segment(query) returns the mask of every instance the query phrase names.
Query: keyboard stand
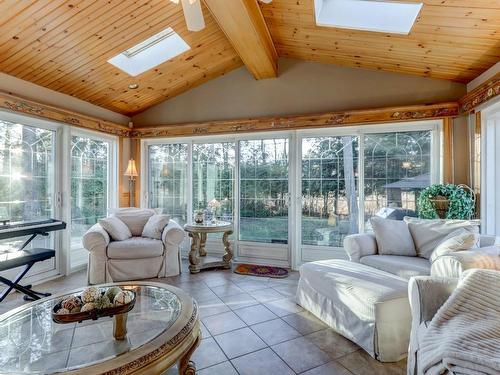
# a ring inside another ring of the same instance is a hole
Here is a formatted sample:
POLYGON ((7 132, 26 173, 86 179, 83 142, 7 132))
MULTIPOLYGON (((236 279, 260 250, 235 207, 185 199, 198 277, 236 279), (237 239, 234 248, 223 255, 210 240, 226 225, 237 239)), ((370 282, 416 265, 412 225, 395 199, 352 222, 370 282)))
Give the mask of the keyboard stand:
POLYGON ((32 268, 35 263, 49 259, 55 256, 55 250, 49 249, 37 248, 25 250, 28 244, 39 235, 48 237, 49 233, 44 231, 36 231, 24 242, 18 250, 6 255, 6 259, 0 259, 0 271, 2 271, 18 267, 24 266, 21 272, 12 281, 4 277, 0 276, 0 282, 4 283, 7 287, 0 293, 0 301, 1 303, 14 288, 17 291, 25 294, 23 298, 27 301, 32 301, 52 295, 49 293, 44 293, 35 291, 31 289, 31 285, 25 286, 18 284, 21 280, 28 272, 32 268), (10 254, 13 258, 8 258, 10 254))
POLYGON ((25 265, 24 269, 17 275, 13 281, 7 279, 1 276, 0 277, 0 282, 1 282, 8 286, 2 292, 0 295, 0 301, 1 303, 13 289, 25 294, 24 300, 28 301, 32 301, 40 299, 42 297, 46 297, 51 295, 50 293, 46 293, 38 292, 31 290, 31 285, 23 286, 19 284, 20 281, 32 267, 37 261, 32 261, 25 265))

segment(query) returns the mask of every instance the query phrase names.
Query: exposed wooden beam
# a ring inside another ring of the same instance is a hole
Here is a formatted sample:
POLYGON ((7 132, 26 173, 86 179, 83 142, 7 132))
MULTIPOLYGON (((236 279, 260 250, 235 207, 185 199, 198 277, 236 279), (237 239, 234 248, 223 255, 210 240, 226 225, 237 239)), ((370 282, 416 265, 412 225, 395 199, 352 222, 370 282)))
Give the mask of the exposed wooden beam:
POLYGON ((135 128, 131 132, 131 137, 138 138, 169 137, 226 134, 243 133, 263 131, 289 130, 309 128, 340 127, 352 125, 410 121, 414 120, 453 117, 458 114, 458 106, 456 102, 425 105, 419 105, 362 110, 358 110, 307 115, 280 117, 272 117, 204 122, 200 123, 173 124, 159 125, 135 128))
POLYGON ((12 95, 12 94, 0 91, 0 107, 11 111, 25 114, 59 122, 65 123, 70 125, 102 132, 123 137, 129 136, 130 129, 125 125, 119 124, 89 116, 53 106, 47 105, 12 95))
POLYGON ((274 44, 259 6, 256 0, 204 0, 206 5, 219 25, 246 66, 256 79, 272 78, 277 76, 277 53, 274 44))

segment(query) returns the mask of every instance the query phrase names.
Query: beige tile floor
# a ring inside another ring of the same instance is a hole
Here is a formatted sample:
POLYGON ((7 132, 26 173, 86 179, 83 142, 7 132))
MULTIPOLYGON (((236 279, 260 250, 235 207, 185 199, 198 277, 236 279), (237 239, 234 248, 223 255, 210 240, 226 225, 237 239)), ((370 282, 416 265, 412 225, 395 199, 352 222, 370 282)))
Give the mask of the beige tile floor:
MULTIPOLYGON (((156 280, 177 286, 187 291, 198 301, 203 334, 203 341, 193 356, 199 375, 263 375, 267 374, 278 375, 294 374, 323 375, 406 374, 406 361, 389 364, 382 364, 373 359, 356 345, 336 333, 293 302, 299 275, 293 271, 287 279, 260 278, 235 274, 228 270, 211 270, 192 275, 185 270, 180 276, 156 280)), ((37 290, 56 292, 76 288, 86 283, 86 272, 83 271, 36 286, 37 290)), ((0 314, 24 303, 20 293, 12 293, 0 305, 0 314)), ((177 374, 176 368, 172 368, 163 375, 177 374)))

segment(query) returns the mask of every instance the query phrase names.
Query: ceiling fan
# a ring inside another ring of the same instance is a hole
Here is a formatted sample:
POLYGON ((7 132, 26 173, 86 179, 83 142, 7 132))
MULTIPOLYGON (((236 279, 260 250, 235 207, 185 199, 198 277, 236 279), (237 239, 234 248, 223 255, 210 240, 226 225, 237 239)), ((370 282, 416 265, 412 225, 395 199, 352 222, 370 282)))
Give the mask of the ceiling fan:
MULTIPOLYGON (((170 0, 172 3, 177 4, 181 3, 183 10, 186 23, 188 30, 193 31, 199 31, 205 28, 205 23, 201 6, 200 0, 170 0)), ((272 2, 272 0, 258 0, 263 3, 268 4, 272 2)))

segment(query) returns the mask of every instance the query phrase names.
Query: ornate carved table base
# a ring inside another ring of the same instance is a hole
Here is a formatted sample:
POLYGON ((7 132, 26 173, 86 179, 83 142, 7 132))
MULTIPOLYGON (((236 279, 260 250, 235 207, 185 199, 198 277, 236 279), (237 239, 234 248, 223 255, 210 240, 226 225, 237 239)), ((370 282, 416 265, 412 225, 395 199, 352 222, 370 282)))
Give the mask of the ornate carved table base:
POLYGON ((231 266, 231 261, 233 254, 229 237, 233 232, 232 224, 227 222, 218 222, 215 224, 186 224, 184 228, 192 239, 191 248, 189 254, 189 269, 191 273, 199 273, 202 269, 213 268, 224 268, 229 269, 231 266), (223 242, 225 252, 222 259, 208 256, 205 249, 205 245, 208 233, 217 233, 219 232, 223 232, 222 242, 223 242))

